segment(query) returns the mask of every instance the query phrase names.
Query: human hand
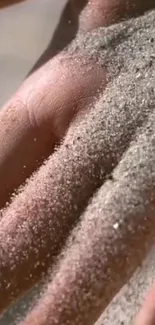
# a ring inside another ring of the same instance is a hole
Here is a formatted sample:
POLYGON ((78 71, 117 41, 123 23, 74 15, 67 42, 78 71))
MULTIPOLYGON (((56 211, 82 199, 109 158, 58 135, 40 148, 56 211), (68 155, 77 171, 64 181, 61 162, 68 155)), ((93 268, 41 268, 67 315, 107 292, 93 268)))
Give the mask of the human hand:
MULTIPOLYGON (((9 200, 12 192, 17 188, 42 164, 43 160, 53 153, 54 146, 59 144, 66 135, 68 129, 76 130, 77 121, 82 121, 92 105, 94 105, 103 89, 107 86, 106 71, 94 61, 78 55, 71 56, 66 52, 62 52, 55 57, 27 79, 20 89, 2 111, 0 118, 1 127, 0 136, 0 177, 1 207, 9 200)), ((78 172, 81 178, 84 171, 81 166, 75 167, 74 162, 76 149, 70 138, 61 147, 28 183, 21 193, 16 197, 7 209, 2 212, 3 217, 0 225, 1 263, 0 277, 1 289, 0 296, 4 296, 0 304, 1 310, 7 306, 10 301, 34 284, 52 263, 54 258, 62 248, 69 233, 80 214, 85 207, 86 203, 103 181, 100 177, 96 180, 92 176, 92 180, 84 177, 79 182, 78 172), (59 194, 65 217, 59 216, 61 209, 51 205, 51 201, 56 202, 59 194), (69 181, 68 188, 61 190, 66 182, 69 181), (67 168, 70 163, 70 172, 70 176, 67 168), (72 192, 70 199, 66 197, 72 192), (74 173, 77 179, 73 180, 74 173), (71 209, 67 209, 71 203, 71 209), (59 173, 62 180, 58 178, 59 173)), ((149 8, 137 1, 133 11, 133 5, 123 9, 124 2, 112 1, 108 3, 93 1, 87 4, 87 0, 79 18, 79 28, 83 31, 92 30, 97 27, 111 24, 127 16, 140 13, 149 8)), ((48 295, 43 298, 36 313, 32 314, 24 324, 48 324, 51 302, 48 295), (48 298, 48 304, 43 302, 48 298)), ((78 10, 79 2, 72 1, 70 7, 74 15, 78 10)), ((110 160, 105 163, 105 173, 109 174, 109 166, 114 162, 110 160)), ((94 320, 99 314, 95 305, 93 314, 94 320)), ((112 296, 107 292, 108 297, 104 297, 109 301, 112 296)), ((85 311, 78 309, 82 316, 85 311)), ((151 1, 145 5, 152 7, 151 1)))

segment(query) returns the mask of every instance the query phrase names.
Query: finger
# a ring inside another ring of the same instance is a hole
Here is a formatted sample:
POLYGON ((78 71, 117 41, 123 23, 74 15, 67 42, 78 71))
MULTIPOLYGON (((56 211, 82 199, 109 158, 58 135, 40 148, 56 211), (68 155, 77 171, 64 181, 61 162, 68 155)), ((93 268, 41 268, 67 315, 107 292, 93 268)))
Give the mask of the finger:
POLYGON ((79 30, 85 31, 89 31, 99 27, 107 26, 120 21, 120 20, 133 17, 142 14, 147 10, 154 8, 155 6, 154 0, 150 0, 146 2, 142 2, 141 0, 112 0, 108 1, 98 0, 69 0, 66 5, 61 17, 59 24, 49 45, 33 68, 32 72, 42 65, 48 60, 58 53, 68 45, 76 36, 79 30))
MULTIPOLYGON (((79 21, 80 27, 81 29, 89 31, 99 27, 110 25, 116 23, 117 23, 122 20, 143 14, 146 11, 155 8, 155 4, 154 0, 143 1, 139 0, 112 0, 108 1, 98 0, 92 0, 90 1, 84 0, 82 1, 86 3, 86 5, 80 16, 79 21)), ((73 0, 72 0, 74 7, 78 6, 78 5, 77 1, 73 0)))
POLYGON ((98 65, 93 62, 89 62, 85 63, 85 58, 73 56, 70 58, 67 56, 60 56, 47 63, 44 67, 39 70, 27 79, 23 85, 13 98, 0 113, 0 183, 0 208, 4 205, 7 200, 9 200, 10 196, 41 163, 46 158, 53 152, 54 145, 63 137, 69 124, 73 117, 79 110, 87 107, 91 101, 93 102, 97 95, 100 87, 104 81, 104 72, 98 65), (92 84, 92 78, 95 78, 95 83, 92 84))
POLYGON ((77 324, 84 325, 93 325, 114 296, 131 276, 150 248, 154 241, 155 213, 155 181, 154 130, 155 124, 153 116, 147 127, 131 146, 112 174, 112 178, 103 185, 93 199, 81 218, 81 222, 73 232, 55 272, 55 275, 34 309, 21 324, 26 325, 64 324, 65 325, 77 324))
POLYGON ((7 7, 7 6, 16 4, 27 0, 0 0, 0 8, 2 8, 7 7))
MULTIPOLYGON (((75 127, 74 127, 63 145, 53 155, 47 162, 28 183, 22 192, 17 196, 9 207, 3 211, 0 226, 0 295, 4 296, 0 303, 1 310, 7 306, 9 302, 31 286, 40 277, 42 272, 48 268, 48 265, 52 263, 54 257, 60 250, 71 228, 93 192, 100 184, 105 173, 111 168, 111 161, 113 153, 103 155, 103 148, 96 146, 92 146, 92 141, 94 137, 94 125, 95 119, 97 119, 96 132, 100 131, 101 124, 105 122, 105 116, 102 118, 95 113, 85 123, 81 122, 76 133, 75 127), (85 156, 85 162, 82 161, 85 156)), ((102 144, 102 134, 99 140, 102 144)))
POLYGON ((154 325, 155 323, 155 285, 153 285, 145 300, 144 304, 140 312, 136 318, 135 325, 154 325))

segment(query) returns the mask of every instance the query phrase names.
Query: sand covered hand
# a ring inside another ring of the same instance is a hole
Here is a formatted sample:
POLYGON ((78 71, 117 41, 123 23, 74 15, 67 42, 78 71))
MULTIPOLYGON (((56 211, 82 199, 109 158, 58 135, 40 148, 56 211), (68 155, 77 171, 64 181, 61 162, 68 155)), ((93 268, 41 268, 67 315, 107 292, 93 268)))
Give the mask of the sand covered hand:
MULTIPOLYGON (((48 281, 42 296, 22 324, 27 325, 77 325, 93 325, 105 307, 128 279, 142 260, 154 241, 155 211, 155 144, 154 140, 155 120, 154 104, 155 100, 154 84, 155 80, 155 44, 154 40, 155 20, 154 1, 141 2, 137 1, 110 0, 82 1, 69 0, 65 14, 70 16, 69 24, 73 26, 78 12, 78 23, 77 34, 74 40, 58 54, 29 76, 14 96, 3 109, 0 115, 0 202, 1 209, 0 234, 0 298, 0 310, 2 311, 14 300, 39 280, 43 274, 48 272, 48 281)), ((66 26, 65 17, 62 26, 66 26)))

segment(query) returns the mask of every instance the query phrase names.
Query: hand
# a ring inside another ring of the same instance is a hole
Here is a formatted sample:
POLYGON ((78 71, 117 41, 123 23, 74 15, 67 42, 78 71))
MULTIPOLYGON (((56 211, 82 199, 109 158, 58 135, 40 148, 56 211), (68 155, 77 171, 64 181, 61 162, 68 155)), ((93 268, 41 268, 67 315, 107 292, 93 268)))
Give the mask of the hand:
MULTIPOLYGON (((0 296, 4 296, 0 304, 1 311, 14 299, 31 287, 52 264, 65 243, 69 233, 89 199, 97 189, 102 185, 103 179, 96 179, 87 176, 79 180, 78 173, 81 177, 86 173, 79 164, 78 170, 74 165, 74 161, 77 154, 73 142, 70 138, 70 132, 74 136, 74 129, 87 113, 107 84, 106 77, 106 71, 93 61, 77 55, 71 56, 64 51, 47 63, 41 68, 30 76, 15 95, 4 108, 0 116, 0 191, 1 195, 0 202, 2 208, 9 199, 11 195, 43 162, 46 158, 50 156, 44 167, 41 167, 6 209, 2 211, 2 219, 0 225, 0 258, 1 262, 0 273, 0 296), (66 138, 57 152, 52 155, 55 146, 59 145, 63 138, 66 138), (68 185, 64 192, 64 184, 68 185), (56 205, 59 197, 59 207, 56 205), (72 179, 76 174, 76 180, 72 179)), ((79 16, 79 29, 85 31, 116 22, 125 17, 137 15, 154 6, 153 1, 142 4, 138 1, 126 6, 124 1, 90 1, 74 1, 69 2, 68 9, 74 21, 81 5, 82 10, 79 16)), ((55 287, 56 293, 52 283, 34 311, 23 324, 38 325, 51 324, 51 305, 57 312, 66 305, 59 305, 59 300, 63 292, 55 287), (50 289, 55 293, 53 302, 50 289)), ((85 300, 85 309, 80 305, 76 311, 81 313, 81 325, 85 322, 86 312, 91 313, 91 321, 95 320, 101 310, 101 305, 98 309, 95 304, 89 308, 85 300)), ((105 296, 102 308, 104 308, 109 301, 123 283, 124 277, 112 292, 105 291, 105 296)), ((104 170, 109 174, 109 167, 114 163, 110 160, 104 170)), ((73 321, 75 312, 72 308, 70 312, 73 321)), ((63 287, 69 289, 65 284, 65 277, 63 287)), ((113 272, 117 271, 114 264, 113 272)), ((53 312, 52 317, 57 317, 53 312)), ((64 313, 61 317, 67 317, 64 313)), ((69 322, 70 318, 65 321, 69 322)))

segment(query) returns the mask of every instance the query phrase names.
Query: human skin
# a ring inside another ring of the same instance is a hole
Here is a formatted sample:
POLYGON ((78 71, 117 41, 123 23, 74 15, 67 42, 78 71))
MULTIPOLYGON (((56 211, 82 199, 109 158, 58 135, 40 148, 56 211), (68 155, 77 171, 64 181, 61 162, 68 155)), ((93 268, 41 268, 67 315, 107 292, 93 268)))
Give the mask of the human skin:
POLYGON ((148 293, 145 299, 144 305, 143 306, 136 318, 134 325, 154 325, 155 323, 155 285, 153 285, 151 289, 148 293))
MULTIPOLYGON (((76 58, 69 58, 60 52, 60 55, 49 62, 26 80, 20 89, 3 109, 0 116, 0 150, 1 154, 0 161, 0 175, 1 181, 0 188, 1 196, 0 200, 1 208, 9 200, 11 193, 23 183, 42 161, 52 153, 55 145, 60 142, 67 129, 70 122, 74 120, 73 105, 77 103, 77 111, 87 108, 92 101, 99 88, 106 86, 106 72, 98 68, 93 61, 89 63, 92 69, 88 71, 86 66, 86 73, 82 74, 76 58), (74 61, 74 70, 70 72, 70 60, 74 61), (60 74, 66 74, 65 82, 61 82, 60 74), (59 88, 64 89, 65 96, 59 93, 59 88), (61 107, 59 115, 57 117, 57 110, 61 107), (92 78, 95 78, 95 83, 91 84, 92 78), (23 166, 27 166, 25 167, 23 173, 23 166), (43 108, 46 107, 46 112, 43 108)), ((133 2, 130 2, 131 6, 124 7, 124 1, 113 1, 109 2, 99 1, 91 1, 87 6, 87 2, 79 18, 79 27, 83 30, 90 30, 97 27, 107 25, 133 15, 137 15, 154 6, 153 1, 141 4, 138 0, 133 10, 133 2), (91 14, 95 12, 95 16, 91 14)), ((33 282, 30 278, 29 283, 20 282, 20 286, 18 289, 18 294, 32 285, 33 282)), ((153 293, 147 305, 150 309, 145 309, 146 318, 149 310, 152 314, 154 297, 153 293)), ((46 270, 47 266, 37 269, 34 275, 35 282, 39 278, 42 272, 46 270)), ((7 306, 9 302, 9 289, 7 289, 7 295, 0 306, 1 310, 7 306)), ((143 317, 139 316, 137 325, 153 325, 152 319, 142 324, 143 317)), ((76 7, 80 2, 72 1, 72 5, 76 13, 76 7)), ((1 5, 9 4, 4 1, 1 5)), ((24 268, 22 272, 24 279, 24 268)), ((2 273, 2 278, 6 275, 2 273)), ((29 324, 33 324, 33 320, 29 324)))
POLYGON ((12 5, 25 1, 26 0, 11 0, 13 1, 7 0, 1 0, 0 3, 0 8, 2 8, 12 5))

